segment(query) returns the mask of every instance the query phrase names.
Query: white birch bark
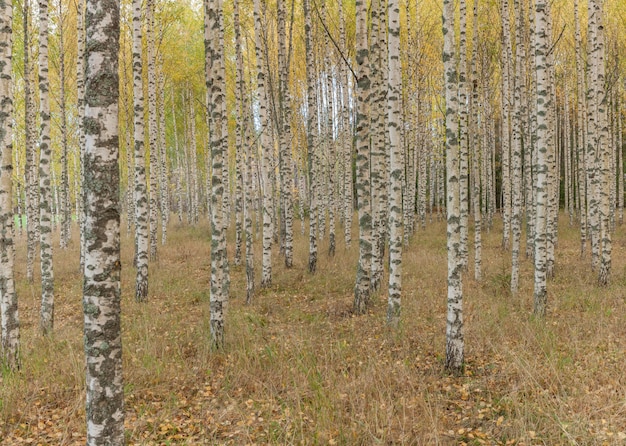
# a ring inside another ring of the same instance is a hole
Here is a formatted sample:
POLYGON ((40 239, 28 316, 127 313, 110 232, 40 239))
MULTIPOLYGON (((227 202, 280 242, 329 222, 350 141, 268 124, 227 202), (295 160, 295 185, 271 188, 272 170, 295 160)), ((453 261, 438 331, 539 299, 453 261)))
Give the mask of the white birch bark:
MULTIPOLYGON (((516 45, 513 102, 512 125, 511 130, 512 136, 511 159, 512 204, 511 209, 511 224, 512 244, 511 248, 512 262, 510 287, 512 294, 516 294, 519 288, 520 252, 522 221, 522 131, 523 127, 522 112, 522 85, 524 77, 523 68, 523 61, 525 60, 524 45, 522 37, 522 28, 524 13, 522 2, 515 0, 514 4, 515 16, 517 24, 515 33, 516 45)), ((502 19, 508 21, 508 16, 502 19)))
POLYGON ((285 266, 290 269, 293 264, 293 207, 292 190, 293 178, 291 148, 291 111, 288 74, 289 70, 289 59, 287 55, 286 45, 285 8, 284 0, 278 0, 277 4, 278 22, 278 54, 279 76, 279 93, 280 121, 279 137, 280 151, 280 170, 281 200, 284 216, 284 244, 285 266))
POLYGON ((400 138, 401 128, 400 98, 401 92, 400 34, 400 21, 399 0, 388 0, 389 33, 388 37, 389 53, 388 65, 389 77, 387 103, 390 161, 390 209, 389 213, 390 245, 387 321, 390 326, 397 326, 400 318, 402 280, 403 218, 402 193, 402 185, 404 165, 400 138))
POLYGON ((369 69, 369 49, 367 39, 367 5, 366 0, 356 0, 356 36, 357 92, 356 117, 357 146, 356 165, 357 172, 356 179, 357 203, 359 223, 359 257, 355 288, 354 312, 361 315, 365 312, 370 299, 371 290, 370 281, 370 274, 372 258, 372 211, 370 199, 370 174, 369 117, 370 91, 371 85, 369 69))
POLYGON ((24 38, 24 85, 25 107, 25 149, 26 153, 25 166, 26 179, 25 177, 26 191, 25 195, 27 211, 27 257, 26 274, 28 282, 32 283, 34 279, 34 264, 36 253, 36 247, 39 229, 38 218, 37 162, 37 154, 35 144, 35 107, 33 89, 33 81, 31 77, 30 46, 30 0, 24 0, 23 20, 24 38))
MULTIPOLYGON (((85 90, 85 71, 84 66, 85 44, 85 0, 77 0, 76 4, 77 10, 77 53, 76 70, 77 100, 78 116, 79 122, 83 121, 85 108, 84 98, 85 90)), ((83 126, 79 125, 77 130, 78 135, 80 166, 80 194, 77 194, 79 206, 77 206, 78 212, 77 216, 79 224, 80 240, 80 270, 82 273, 84 266, 85 247, 84 214, 84 195, 83 191, 84 177, 84 159, 85 137, 83 126)))
POLYGON ((317 101, 315 84, 314 55, 312 36, 312 27, 310 5, 310 0, 303 0, 303 10, 305 26, 306 67, 307 89, 307 151, 309 156, 310 193, 309 218, 309 253, 308 268, 310 273, 315 273, 317 264, 317 247, 318 199, 317 176, 317 131, 318 127, 317 106, 317 101))
POLYGON ((261 287, 267 287, 271 285, 272 275, 271 250, 273 230, 272 218, 273 214, 272 197, 272 188, 269 171, 271 164, 273 146, 271 140, 271 126, 268 114, 267 105, 266 83, 265 71, 263 67, 262 36, 262 29, 260 5, 260 0, 254 0, 255 43, 257 66, 257 87, 259 106, 259 118, 261 125, 261 133, 260 137, 262 154, 263 198, 263 211, 262 272, 261 287))
POLYGON ((14 108, 13 103, 12 42, 13 9, 11 1, 6 0, 0 0, 0 316, 1 338, 0 343, 1 351, 0 364, 10 370, 17 370, 20 365, 19 351, 20 343, 20 332, 17 296, 14 279, 14 261, 13 228, 14 222, 12 200, 12 165, 13 147, 12 138, 13 124, 12 126, 14 108))
POLYGON ((136 276, 135 295, 136 301, 141 302, 146 300, 148 295, 148 217, 149 213, 145 166, 143 86, 142 53, 142 27, 141 18, 142 4, 141 0, 133 0, 133 50, 133 90, 134 112, 134 191, 135 213, 135 257, 137 272, 136 276))
POLYGON ((158 150, 157 143, 158 139, 157 116, 156 79, 156 52, 154 38, 154 8, 155 10, 154 0, 146 0, 146 24, 148 88, 148 123, 149 145, 148 149, 149 153, 149 259, 154 262, 157 258, 158 203, 158 150))
POLYGON ((51 192, 51 171, 52 153, 50 134, 50 116, 48 66, 48 0, 39 0, 39 83, 40 105, 40 135, 39 146, 40 150, 39 169, 39 193, 40 197, 39 210, 40 253, 41 261, 41 276, 42 286, 40 320, 40 328, 44 334, 51 332, 54 324, 54 285, 51 216, 52 197, 51 192))
MULTIPOLYGON (((481 183, 484 187, 483 181, 484 175, 478 175, 482 169, 481 162, 484 163, 484 158, 483 153, 486 148, 481 148, 479 131, 480 131, 478 118, 479 108, 479 95, 478 88, 479 82, 477 68, 477 54, 479 38, 478 17, 478 0, 474 0, 473 5, 473 38, 471 62, 472 96, 470 104, 470 133, 472 141, 472 175, 473 179, 472 196, 472 202, 474 222, 474 278, 477 282, 482 280, 482 220, 481 197, 481 183)), ((481 118, 484 119, 484 114, 481 114, 481 118)))
POLYGON ((611 148, 607 114, 607 100, 605 64, 605 44, 603 6, 604 2, 600 0, 588 0, 589 27, 595 26, 592 39, 593 48, 591 85, 594 89, 596 121, 596 173, 598 177, 599 223, 599 239, 600 245, 599 249, 600 263, 598 273, 598 284, 605 287, 610 283, 611 271, 612 238, 610 228, 610 189, 609 182, 614 178, 611 169, 611 148))
POLYGON ((549 83, 547 64, 548 49, 547 0, 537 0, 535 8, 535 27, 534 32, 536 44, 535 49, 535 64, 536 86, 535 94, 536 102, 536 116, 537 122, 535 142, 536 146, 536 157, 535 168, 537 180, 535 184, 536 195, 535 214, 534 263, 534 303, 533 312, 540 317, 544 317, 546 312, 547 297, 546 274, 546 238, 548 211, 548 147, 548 116, 550 104, 549 83))
POLYGON ((85 117, 83 121, 85 137, 85 259, 83 296, 85 356, 86 364, 86 402, 87 444, 91 446, 125 444, 124 427, 124 408, 122 364, 121 323, 119 178, 118 157, 118 99, 119 3, 115 0, 87 0, 86 16, 85 117))
POLYGON ((462 268, 460 245, 460 211, 458 127, 458 76, 456 68, 457 60, 455 49, 455 28, 454 5, 453 0, 444 0, 442 23, 444 38, 443 58, 444 68, 446 109, 445 116, 446 175, 447 191, 446 203, 447 215, 447 261, 448 265, 447 284, 446 356, 445 363, 446 369, 456 373, 462 370, 464 362, 463 301, 461 272, 462 268))
POLYGON ((66 89, 65 48, 65 23, 67 18, 63 11, 62 2, 59 1, 58 6, 59 50, 59 85, 59 98, 61 125, 61 179, 59 200, 60 204, 61 227, 60 244, 61 249, 66 249, 70 239, 71 233, 71 219, 68 168, 68 143, 66 89))

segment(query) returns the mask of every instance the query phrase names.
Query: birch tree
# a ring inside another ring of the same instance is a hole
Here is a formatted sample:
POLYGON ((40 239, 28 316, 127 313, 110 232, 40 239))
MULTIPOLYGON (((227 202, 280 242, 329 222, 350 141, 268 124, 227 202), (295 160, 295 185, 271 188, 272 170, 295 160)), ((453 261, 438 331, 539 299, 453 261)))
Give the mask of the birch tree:
POLYGON ((149 148, 149 242, 149 257, 153 262, 157 257, 158 195, 158 145, 157 108, 156 75, 156 54, 154 32, 154 11, 155 7, 154 0, 146 0, 146 7, 147 61, 148 83, 148 122, 149 148))
POLYGON ((39 0, 39 83, 40 105, 40 134, 39 145, 40 149, 39 170, 39 194, 40 198, 39 209, 40 254, 41 260, 41 280, 42 286, 40 320, 40 328, 45 335, 53 329, 54 313, 54 287, 51 215, 52 196, 50 187, 51 183, 50 174, 52 155, 50 132, 49 82, 48 73, 48 25, 49 17, 47 0, 39 0))
POLYGON ((312 26, 310 6, 310 0, 303 0, 303 11, 305 22, 306 69, 307 87, 307 150, 309 155, 310 193, 309 218, 309 253, 308 268, 310 273, 315 273, 317 264, 317 239, 318 233, 317 229, 318 215, 318 192, 316 187, 317 175, 317 131, 318 127, 317 108, 317 102, 315 82, 314 57, 312 33, 312 26))
POLYGON ((206 71, 207 86, 210 100, 207 106, 211 126, 210 143, 212 164, 211 181, 211 262, 210 301, 211 313, 210 317, 211 337, 211 345, 215 348, 219 349, 224 347, 224 314, 225 306, 228 300, 228 283, 226 241, 225 209, 222 204, 224 191, 227 184, 223 175, 223 167, 227 145, 226 121, 227 117, 224 112, 225 90, 223 43, 223 4, 221 0, 205 0, 205 50, 208 56, 206 71))
POLYGON ((134 174, 135 218, 135 255, 137 272, 136 276, 135 299, 139 302, 146 300, 148 295, 148 200, 146 184, 144 137, 144 125, 142 54, 142 27, 141 18, 142 4, 141 0, 133 0, 133 90, 134 112, 134 174))
POLYGON ((26 163, 25 168, 26 175, 27 227, 27 261, 26 270, 27 279, 31 284, 33 281, 34 263, 36 252, 36 245, 39 231, 38 202, 39 195, 37 188, 37 154, 35 144, 35 106, 31 74, 30 49, 30 0, 24 0, 23 18, 24 46, 24 70, 25 136, 26 163))
POLYGON ((118 100, 119 4, 117 0, 87 0, 86 16, 85 117, 82 123, 85 134, 85 240, 86 244, 83 295, 85 356, 86 364, 86 401, 87 445, 125 445, 124 426, 124 405, 122 372, 120 258, 119 168, 118 163, 118 100))
POLYGON ((369 49, 367 39, 367 5, 366 0, 356 0, 356 52, 357 74, 356 131, 357 142, 356 167, 357 171, 356 180, 357 202, 359 225, 359 257, 355 288, 354 313, 363 314, 369 302, 371 291, 370 281, 372 254, 372 220, 370 196, 370 181, 369 108, 370 96, 369 49))
POLYGON ((12 41, 13 9, 12 3, 6 0, 0 0, 0 289, 1 365, 13 370, 19 368, 19 320, 17 296, 14 279, 13 213, 12 198, 12 154, 13 150, 12 137, 13 104, 12 41))
POLYGON ((273 229, 272 214, 273 216, 272 193, 272 187, 270 183, 270 171, 272 153, 271 132, 267 107, 266 78, 263 62, 260 0, 254 0, 255 43, 257 71, 257 87, 259 106, 259 118, 261 125, 261 133, 260 137, 263 163, 262 161, 263 193, 263 231, 262 270, 261 287, 267 287, 271 285, 272 270, 271 257, 271 249, 273 229))
POLYGON ((398 324, 400 313, 400 303, 402 284, 402 263, 403 229, 402 187, 404 164, 400 138, 401 130, 400 98, 401 92, 400 36, 399 0, 388 0, 389 22, 388 51, 388 64, 389 76, 387 104, 390 160, 390 206, 389 217, 390 239, 390 248, 387 323, 393 326, 398 324))
POLYGON ((445 102, 446 106, 445 119, 446 178, 447 190, 446 200, 447 218, 447 260, 448 267, 446 347, 446 368, 451 371, 458 372, 462 369, 464 360, 463 314, 462 307, 463 302, 461 272, 462 268, 460 245, 460 210, 458 127, 458 75, 456 67, 457 60, 455 50, 455 21, 453 0, 444 0, 442 23, 444 38, 443 56, 445 84, 445 102))
POLYGON ((536 85, 535 94, 536 118, 537 122, 535 140, 536 157, 535 166, 536 176, 535 191, 536 201, 535 205, 534 244, 534 303, 533 312, 540 317, 545 316, 547 300, 546 269, 546 244, 548 193, 548 166, 547 162, 548 142, 548 113, 551 99, 548 93, 549 85, 547 65, 548 42, 547 21, 547 0, 537 0, 535 7, 534 29, 535 39, 535 69, 536 85))

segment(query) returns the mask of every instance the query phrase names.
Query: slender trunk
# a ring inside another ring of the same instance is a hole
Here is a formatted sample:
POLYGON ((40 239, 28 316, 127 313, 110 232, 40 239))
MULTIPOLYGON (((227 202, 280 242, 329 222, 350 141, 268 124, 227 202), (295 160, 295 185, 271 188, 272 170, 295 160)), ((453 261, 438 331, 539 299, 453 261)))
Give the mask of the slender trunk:
POLYGON ((284 215, 284 244, 285 266, 290 269, 293 264, 293 214, 292 191, 293 178, 291 150, 291 111, 288 74, 289 69, 286 51, 285 9, 284 0, 278 0, 277 4, 278 22, 278 55, 279 77, 279 98, 280 126, 279 133, 280 155, 280 185, 281 205, 284 215))
POLYGON ((24 34, 24 77, 25 111, 25 146, 26 155, 25 170, 26 176, 25 181, 26 189, 25 193, 27 213, 27 257, 26 274, 28 282, 32 283, 34 279, 34 264, 36 253, 36 246, 39 229, 38 228, 38 208, 37 173, 37 154, 35 144, 35 107, 31 74, 30 51, 30 34, 29 30, 30 0, 24 0, 23 24, 24 34))
POLYGON ((474 0, 473 5, 473 38, 471 63, 472 79, 472 98, 470 104, 470 114, 471 120, 470 129, 470 133, 472 141, 472 175, 473 179, 472 198, 472 202, 474 221, 474 277, 476 281, 481 281, 482 277, 482 225, 481 194, 481 183, 484 191, 483 176, 479 174, 481 159, 484 164, 484 156, 481 156, 485 150, 484 145, 481 151, 478 114, 480 109, 478 101, 478 82, 477 64, 478 36, 479 32, 478 25, 478 0, 474 0))
MULTIPOLYGON (((76 65, 77 71, 76 79, 77 89, 77 100, 78 116, 79 122, 83 122, 85 110, 85 104, 84 100, 85 90, 85 72, 84 68, 85 60, 85 15, 85 0, 77 0, 76 4, 77 8, 77 61, 76 65)), ((79 210, 77 217, 79 223, 80 241, 80 268, 81 274, 84 269, 85 246, 84 213, 84 194, 83 190, 85 177, 84 160, 85 134, 82 124, 77 128, 78 134, 80 169, 80 198, 76 200, 80 203, 79 210)))
POLYGON ((312 29, 310 5, 310 0, 303 0, 303 11, 305 22, 306 71, 307 85, 307 120, 306 124, 307 128, 307 149, 309 157, 310 193, 309 218, 309 255, 308 268, 310 273, 315 273, 317 262, 317 233, 318 211, 317 164, 317 130, 318 126, 317 121, 317 101, 315 84, 314 55, 312 44, 312 29))
POLYGON ((66 97, 65 86, 66 82, 65 63, 64 26, 65 18, 62 9, 62 4, 60 0, 58 5, 59 25, 59 55, 60 59, 59 66, 60 100, 61 128, 61 172, 60 199, 61 228, 60 245, 61 249, 66 249, 71 235, 71 220, 69 190, 68 163, 68 139, 67 124, 66 97))
MULTIPOLYGON (((525 12, 521 0, 514 0, 515 19, 517 23, 515 36, 516 40, 516 55, 514 81, 512 129, 511 171, 512 189, 511 227, 512 239, 512 261, 510 289, 513 294, 517 293, 519 285, 519 265, 522 222, 522 142, 523 138, 522 131, 523 127, 522 110, 522 92, 524 75, 523 68, 523 63, 525 59, 524 44, 522 36, 522 28, 525 12)), ((503 20, 509 20, 507 15, 503 20)))
POLYGON ((54 323, 54 285, 51 217, 51 207, 52 201, 50 185, 52 155, 50 133, 49 83, 48 74, 48 0, 39 0, 39 81, 40 103, 40 118, 41 124, 39 146, 40 150, 39 171, 39 189, 40 201, 39 208, 40 212, 39 217, 41 269, 42 293, 41 297, 40 328, 44 334, 51 333, 54 323))
POLYGON ((134 112, 134 185, 135 219, 135 243, 136 251, 135 255, 137 272, 136 276, 135 299, 139 302, 146 301, 148 294, 148 201, 146 184, 144 134, 144 117, 142 75, 142 34, 141 18, 142 4, 141 0, 133 0, 133 90, 134 112))
POLYGON ((154 18, 155 0, 146 0, 146 18, 148 81, 148 110, 149 158, 149 259, 154 262, 157 258, 158 200, 158 151, 157 142, 158 138, 157 119, 156 76, 156 70, 155 63, 156 59, 154 37, 155 29, 154 18))
POLYGON ((388 0, 389 20, 389 58, 388 62, 389 80, 389 90, 387 100, 390 161, 390 210, 389 214, 390 246, 387 323, 392 326, 397 326, 400 316, 400 304, 402 284, 401 280, 402 268, 403 220, 402 197, 402 184, 404 167, 402 150, 400 141, 401 125, 400 100, 401 88, 400 39, 400 17, 398 0, 388 0))
POLYGON ((549 110, 551 98, 549 94, 549 79, 547 67, 548 47, 547 0, 537 0, 535 10, 535 64, 536 86, 535 94, 536 102, 536 117, 537 121, 535 142, 536 146, 536 157, 535 168, 537 180, 535 184, 536 196, 535 212, 534 265, 534 313, 541 318, 545 316, 547 300, 546 275, 546 238, 548 211, 548 176, 549 172, 548 163, 548 126, 547 117, 549 110))
POLYGON ((460 102, 459 107, 459 133, 460 137, 459 152, 459 167, 460 219, 459 223, 460 237, 460 251, 462 267, 465 271, 468 266, 468 242, 469 198, 469 147, 468 114, 469 91, 467 83, 467 40, 466 36, 467 20, 467 11, 466 0, 460 0, 460 18, 459 75, 458 80, 459 98, 460 102))
POLYGON ((167 241, 167 226, 169 221, 170 203, 167 156, 166 143, 165 99, 165 75, 162 67, 159 74, 159 104, 158 108, 159 116, 159 181, 160 201, 161 223, 161 244, 165 245, 167 241))
POLYGON ((372 255, 372 212, 370 200, 370 148, 369 127, 370 91, 371 85, 369 69, 369 52, 367 38, 367 4, 365 0, 356 0, 356 43, 357 87, 356 122, 357 142, 356 167, 357 171, 356 180, 357 201, 359 224, 359 257, 355 288, 354 312, 361 315, 365 312, 369 302, 371 293, 370 278, 372 255))
POLYGON ((447 218, 447 247, 448 273, 446 345, 446 369, 456 373, 462 370, 464 362, 463 312, 462 307, 463 301, 461 271, 462 265, 460 247, 460 211, 458 125, 458 76, 456 68, 457 58, 455 51, 455 28, 454 5, 453 0, 444 0, 444 4, 442 25, 444 37, 443 57, 445 76, 445 96, 446 102, 445 125, 446 133, 445 144, 446 148, 447 218))
POLYGON ((1 0, 0 5, 0 162, 0 301, 1 351, 0 364, 11 370, 17 370, 20 365, 19 351, 20 341, 18 303, 14 279, 14 262, 13 227, 14 222, 12 200, 12 165, 13 147, 12 143, 13 117, 12 36, 13 10, 12 3, 5 0, 1 0))
POLYGON ((263 67, 263 57, 262 48, 260 0, 254 0, 254 7, 255 37, 255 44, 257 64, 257 86, 259 105, 259 118, 261 125, 261 149, 263 154, 262 158, 263 200, 263 235, 262 272, 261 287, 269 287, 271 283, 272 266, 271 261, 271 250, 273 230, 272 218, 273 214, 272 197, 272 188, 269 170, 270 170, 273 147, 271 140, 271 124, 269 119, 267 107, 266 80, 265 71, 263 67))

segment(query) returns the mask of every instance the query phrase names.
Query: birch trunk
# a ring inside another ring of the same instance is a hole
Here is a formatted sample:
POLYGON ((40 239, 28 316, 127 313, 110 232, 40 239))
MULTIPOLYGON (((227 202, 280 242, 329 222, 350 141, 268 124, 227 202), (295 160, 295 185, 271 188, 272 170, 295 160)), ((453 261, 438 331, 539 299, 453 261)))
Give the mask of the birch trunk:
POLYGON ((85 134, 85 261, 83 295, 85 356, 86 364, 86 398, 87 444, 91 446, 102 445, 125 445, 121 329, 119 177, 118 158, 118 97, 119 3, 115 0, 87 0, 86 17, 87 31, 85 79, 85 117, 83 123, 85 134))
POLYGON ((272 193, 272 186, 270 183, 270 175, 269 170, 272 163, 271 159, 273 147, 270 134, 271 130, 267 107, 267 98, 265 80, 265 71, 263 67, 262 38, 262 29, 260 6, 260 0, 254 0, 254 7, 255 37, 255 43, 257 66, 257 86, 259 105, 259 118, 261 125, 261 135, 260 137, 263 162, 262 170, 263 182, 263 227, 262 272, 261 287, 268 287, 271 285, 272 275, 271 250, 273 231, 272 216, 273 216, 272 193))
POLYGON ((68 142, 67 119, 66 89, 65 52, 64 37, 65 33, 64 29, 66 18, 64 14, 61 1, 60 0, 58 5, 59 35, 59 65, 60 101, 61 135, 61 172, 60 199, 61 228, 60 243, 61 249, 66 249, 71 235, 71 219, 69 189, 68 164, 68 142))
POLYGON ((136 251, 135 255, 137 272, 136 276, 135 297, 136 301, 141 302, 146 300, 148 295, 148 199, 146 183, 144 138, 144 117, 142 75, 142 26, 141 22, 142 0, 133 0, 133 90, 134 112, 134 187, 135 217, 135 243, 136 251))
POLYGON ((446 369, 456 373, 462 370, 464 362, 463 305, 461 272, 462 266, 460 247, 460 211, 458 127, 458 74, 456 69, 457 59, 455 52, 455 28, 454 5, 453 0, 444 0, 442 23, 444 37, 443 60, 444 65, 446 109, 445 118, 446 177, 447 189, 447 257, 448 261, 447 290, 446 358, 445 363, 446 369))
POLYGON ((36 247, 39 230, 38 215, 37 166, 38 159, 35 144, 35 106, 32 81, 30 55, 31 50, 29 16, 30 18, 30 0, 24 0, 23 24, 24 34, 24 77, 25 111, 25 148, 26 154, 25 167, 26 177, 25 181, 26 185, 27 229, 27 257, 26 274, 28 282, 32 283, 34 279, 34 264, 36 253, 36 247))
POLYGON ((369 129, 370 89, 371 85, 369 69, 369 52, 367 38, 367 5, 366 0, 356 0, 356 52, 357 74, 357 88, 356 121, 357 143, 356 168, 357 169, 356 184, 359 225, 359 259, 356 277, 354 307, 354 312, 361 315, 365 312, 370 299, 371 290, 370 281, 370 274, 372 258, 372 210, 370 200, 370 156, 369 129))
POLYGON ((39 217, 41 272, 42 287, 40 321, 40 327, 43 333, 47 334, 51 332, 54 324, 54 285, 51 217, 51 169, 52 155, 50 133, 49 83, 48 74, 48 0, 39 0, 39 82, 40 104, 40 118, 41 124, 39 146, 40 150, 39 171, 39 191, 40 201, 39 208, 40 212, 39 217))
POLYGON ((6 0, 0 0, 0 314, 1 340, 1 357, 0 364, 10 370, 17 370, 20 365, 19 351, 20 341, 18 303, 14 279, 14 263, 13 226, 14 222, 12 200, 12 162, 13 150, 12 139, 13 101, 12 40, 13 10, 12 3, 6 0))
MULTIPOLYGON (((77 0, 76 4, 77 10, 77 55, 76 70, 77 100, 78 116, 79 122, 83 121, 85 109, 85 103, 84 99, 85 91, 85 71, 84 67, 85 45, 85 0, 77 0)), ((80 167, 80 198, 77 198, 77 202, 81 206, 77 206, 78 212, 77 218, 79 223, 80 241, 80 271, 82 272, 84 268, 85 247, 84 212, 84 194, 83 189, 85 173, 84 166, 85 133, 82 125, 78 125, 78 135, 80 167)))
POLYGON ((310 273, 315 273, 317 262, 318 190, 316 186, 317 176, 317 131, 318 127, 317 110, 317 101, 315 84, 314 55, 312 37, 312 29, 310 5, 310 0, 303 0, 303 11, 305 22, 306 71, 307 83, 307 149, 309 157, 310 189, 309 222, 309 253, 308 268, 310 273))
POLYGON ((284 212, 284 229, 285 233, 284 241, 285 266, 290 269, 293 264, 293 214, 292 191, 293 178, 291 148, 291 111, 288 74, 289 69, 286 51, 285 9, 284 0, 278 0, 277 5, 278 11, 278 62, 280 75, 279 80, 280 122, 279 140, 280 146, 280 169, 281 201, 284 212))
POLYGON ((157 258, 158 204, 157 206, 158 182, 158 151, 157 142, 158 138, 157 119, 156 76, 156 69, 155 64, 156 58, 154 36, 154 11, 155 7, 154 0, 146 0, 146 7, 147 61, 148 67, 148 116, 149 152, 149 259, 154 262, 157 258))
POLYGON ((388 0, 389 20, 389 34, 388 38, 389 50, 388 69, 389 73, 388 94, 387 100, 390 161, 391 172, 389 225, 390 231, 390 246, 387 323, 392 326, 398 326, 400 315, 402 281, 401 282, 402 266, 403 231, 402 185, 404 165, 400 138, 401 128, 400 98, 401 92, 400 36, 400 16, 398 0, 388 0))
POLYGON ((546 276, 546 238, 548 211, 548 152, 548 116, 550 104, 549 85, 549 79, 547 65, 548 42, 547 7, 546 0, 537 0, 535 8, 535 38, 536 42, 535 55, 536 88, 535 92, 537 125, 536 130, 536 159, 535 168, 537 181, 535 187, 536 202, 535 206, 534 271, 534 313, 540 317, 544 317, 546 312, 547 297, 546 276))
POLYGON ((223 123, 227 118, 224 113, 225 89, 225 81, 223 67, 223 5, 221 0, 205 0, 205 50, 210 59, 206 69, 207 85, 210 89, 210 100, 207 105, 212 129, 210 140, 212 166, 211 185, 211 266, 210 301, 211 313, 210 317, 211 335, 211 344, 213 348, 220 349, 224 347, 224 312, 228 299, 228 281, 225 230, 225 215, 223 203, 224 187, 223 167, 227 145, 227 135, 224 131, 223 123))

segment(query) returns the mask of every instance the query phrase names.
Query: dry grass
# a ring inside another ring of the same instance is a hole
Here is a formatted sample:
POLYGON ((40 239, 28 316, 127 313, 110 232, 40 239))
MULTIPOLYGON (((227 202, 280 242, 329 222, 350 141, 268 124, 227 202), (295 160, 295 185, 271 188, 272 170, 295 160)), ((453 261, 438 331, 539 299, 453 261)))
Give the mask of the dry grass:
MULTIPOLYGON (((448 376, 442 369, 445 338, 445 227, 436 222, 417 234, 405 254, 402 325, 395 333, 386 329, 384 292, 375 297, 369 314, 356 318, 350 313, 358 244, 345 251, 341 242, 336 256, 329 260, 322 245, 317 275, 306 274, 307 239, 298 235, 294 268, 286 271, 276 254, 273 287, 259 292, 253 305, 244 306, 245 286, 244 268, 232 266, 232 298, 227 317, 227 351, 218 353, 208 350, 209 231, 203 224, 195 228, 171 226, 168 246, 160 248, 160 262, 151 265, 149 303, 138 305, 133 300, 132 238, 123 238, 123 329, 128 441, 132 444, 461 444, 621 444, 626 436, 625 354, 626 330, 624 228, 618 228, 614 238, 613 285, 599 290, 586 260, 578 258, 578 232, 563 221, 557 254, 557 276, 549 285, 549 311, 545 322, 532 319, 532 267, 524 261, 520 294, 512 297, 508 291, 510 256, 501 250, 498 227, 484 240, 484 282, 465 277, 466 369, 464 376, 448 376)), ((3 444, 85 444, 81 290, 76 240, 68 252, 55 251, 56 325, 53 337, 43 339, 38 333, 38 287, 25 283, 24 239, 19 239, 17 273, 22 324, 23 368, 19 374, 4 373, 0 389, 0 436, 3 444)))

